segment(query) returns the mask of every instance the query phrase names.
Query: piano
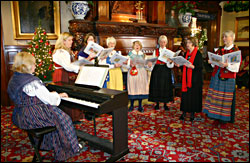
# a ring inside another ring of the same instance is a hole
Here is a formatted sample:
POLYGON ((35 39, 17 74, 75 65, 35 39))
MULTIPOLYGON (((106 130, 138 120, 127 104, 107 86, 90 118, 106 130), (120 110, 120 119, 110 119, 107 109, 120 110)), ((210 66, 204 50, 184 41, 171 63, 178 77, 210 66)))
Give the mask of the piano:
MULTIPOLYGON (((104 88, 93 87, 84 85, 68 84, 60 82, 54 83, 47 83, 46 86, 50 91, 55 91, 59 93, 66 92, 69 97, 67 98, 62 98, 59 108, 62 106, 70 107, 74 109, 75 108, 97 115, 111 113, 112 117, 113 133, 113 142, 96 136, 96 130, 94 135, 92 135, 83 131, 76 129, 77 136, 83 140, 88 142, 88 145, 106 152, 112 155, 106 162, 113 162, 119 159, 129 153, 128 144, 128 95, 127 91, 120 91, 104 88)), ((95 117, 94 119, 94 127, 95 125, 95 117)))

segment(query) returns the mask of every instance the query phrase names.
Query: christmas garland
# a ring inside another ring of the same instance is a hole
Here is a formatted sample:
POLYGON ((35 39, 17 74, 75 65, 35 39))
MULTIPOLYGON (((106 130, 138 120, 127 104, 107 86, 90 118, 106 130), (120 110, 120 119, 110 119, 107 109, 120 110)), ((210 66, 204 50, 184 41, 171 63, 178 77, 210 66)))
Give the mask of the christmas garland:
POLYGON ((227 1, 227 3, 225 3, 224 8, 223 6, 224 11, 229 12, 235 12, 233 11, 237 12, 244 11, 248 11, 249 7, 249 1, 227 1))

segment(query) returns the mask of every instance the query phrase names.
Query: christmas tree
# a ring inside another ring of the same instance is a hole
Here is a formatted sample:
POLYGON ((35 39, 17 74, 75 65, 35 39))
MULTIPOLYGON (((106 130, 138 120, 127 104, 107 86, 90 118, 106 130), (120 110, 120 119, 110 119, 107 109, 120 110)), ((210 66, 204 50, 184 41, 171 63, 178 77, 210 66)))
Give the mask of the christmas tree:
POLYGON ((198 49, 201 50, 203 48, 204 44, 204 42, 208 40, 207 35, 207 30, 205 29, 203 29, 199 37, 199 34, 196 34, 196 38, 197 37, 199 41, 198 44, 198 49))
POLYGON ((28 49, 27 47, 27 51, 31 54, 36 58, 36 66, 35 75, 41 79, 43 81, 52 81, 52 74, 54 70, 54 68, 52 58, 52 54, 50 42, 47 40, 48 38, 47 34, 45 30, 41 28, 40 24, 39 27, 35 29, 34 35, 31 42, 27 43, 31 46, 28 49))

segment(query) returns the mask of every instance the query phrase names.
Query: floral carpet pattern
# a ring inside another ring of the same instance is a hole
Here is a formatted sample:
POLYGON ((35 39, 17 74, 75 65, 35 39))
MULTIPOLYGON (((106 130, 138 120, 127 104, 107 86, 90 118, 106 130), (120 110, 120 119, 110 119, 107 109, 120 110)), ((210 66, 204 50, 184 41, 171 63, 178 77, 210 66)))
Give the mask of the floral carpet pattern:
MULTIPOLYGON (((179 109, 180 105, 180 98, 176 97, 174 102, 168 104, 170 111, 165 111, 162 105, 159 110, 153 110, 154 104, 148 102, 144 106, 144 113, 138 112, 136 107, 134 111, 128 113, 128 141, 129 153, 116 162, 249 162, 249 90, 243 90, 237 89, 236 94, 236 118, 234 124, 230 123, 226 124, 226 128, 214 125, 213 120, 208 118, 202 113, 196 113, 196 117, 192 124, 189 120, 189 113, 184 121, 178 119, 182 113, 179 109)), ((26 133, 13 125, 11 119, 13 108, 12 106, 9 107, 1 107, 1 162, 31 162, 33 158, 34 152, 26 133)), ((67 162, 105 162, 110 156, 110 154, 90 147, 86 144, 79 154, 67 160, 67 162)), ((107 139, 112 140, 112 116, 104 114, 96 118, 97 128, 97 136, 107 139)), ((93 122, 83 119, 81 124, 74 125, 75 127, 94 135, 93 122)), ((53 157, 53 151, 40 152, 46 162, 55 161, 53 157)), ((204 88, 203 95, 203 100, 205 100, 208 88, 204 88)))

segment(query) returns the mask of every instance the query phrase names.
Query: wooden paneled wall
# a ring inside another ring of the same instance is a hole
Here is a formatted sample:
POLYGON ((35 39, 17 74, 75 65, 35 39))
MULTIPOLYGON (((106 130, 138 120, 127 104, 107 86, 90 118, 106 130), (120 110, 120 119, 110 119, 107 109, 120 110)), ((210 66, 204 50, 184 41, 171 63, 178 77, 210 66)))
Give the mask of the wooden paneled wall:
POLYGON ((8 83, 7 84, 8 73, 6 67, 6 59, 4 51, 4 44, 3 33, 2 22, 2 18, 1 20, 1 106, 6 106, 10 105, 10 101, 8 97, 7 90, 7 85, 8 83))
MULTIPOLYGON (((142 43, 142 51, 147 55, 152 55, 154 49, 156 49, 157 43, 157 39, 159 38, 149 37, 144 37, 126 36, 119 36, 115 37, 117 44, 116 42, 116 46, 115 50, 120 51, 121 51, 122 55, 127 55, 132 49, 133 42, 138 40, 139 41, 142 43)), ((108 36, 99 36, 100 44, 101 46, 106 47, 106 40, 108 36)))

